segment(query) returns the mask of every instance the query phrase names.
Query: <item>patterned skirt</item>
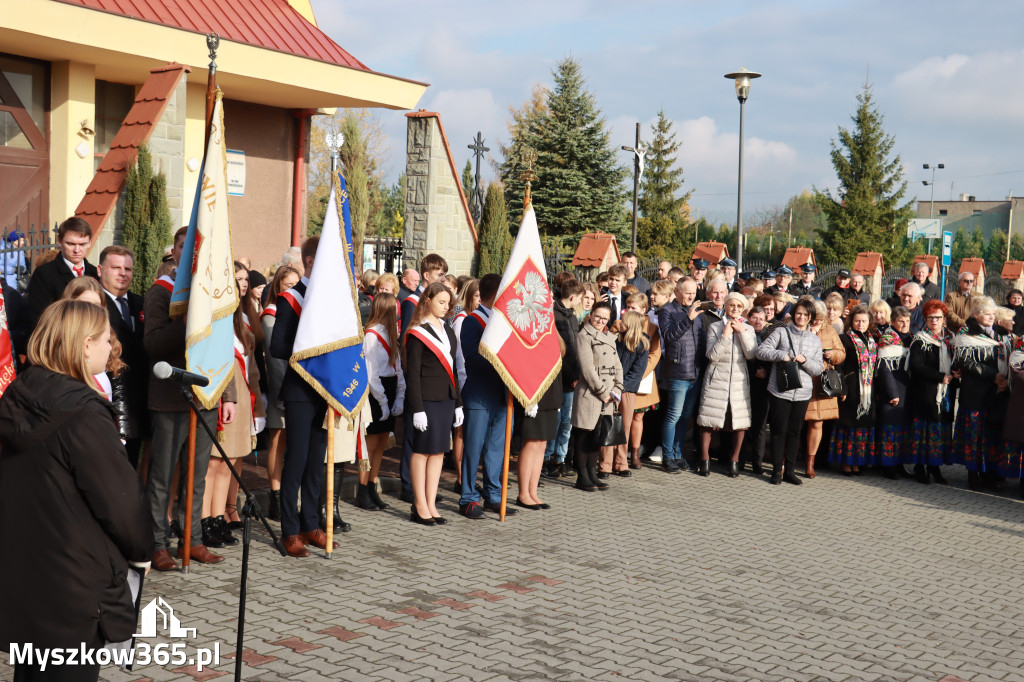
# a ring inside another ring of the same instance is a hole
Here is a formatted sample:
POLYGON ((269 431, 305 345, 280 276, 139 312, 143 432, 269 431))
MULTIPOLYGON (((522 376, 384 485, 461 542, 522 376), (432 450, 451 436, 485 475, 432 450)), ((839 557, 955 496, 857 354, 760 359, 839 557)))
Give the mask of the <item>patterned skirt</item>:
POLYGON ((1003 444, 1001 439, 992 438, 987 422, 987 410, 968 411, 960 409, 957 414, 954 430, 953 457, 955 463, 963 464, 969 472, 997 472, 999 458, 999 448, 1003 444))
POLYGON ((933 422, 920 419, 914 419, 912 428, 913 432, 913 463, 917 465, 930 466, 937 466, 953 464, 952 447, 952 423, 933 422))
POLYGON ((839 464, 853 466, 860 466, 874 464, 876 456, 875 427, 849 427, 838 425, 834 429, 828 455, 828 461, 833 464, 839 464))
POLYGON ((877 444, 877 457, 873 464, 881 466, 895 466, 914 463, 913 446, 911 439, 911 429, 909 425, 885 425, 876 428, 877 444))
POLYGON ((1002 449, 997 468, 999 476, 1013 480, 1024 478, 1024 444, 1016 442, 1003 440, 1002 443, 1002 449))

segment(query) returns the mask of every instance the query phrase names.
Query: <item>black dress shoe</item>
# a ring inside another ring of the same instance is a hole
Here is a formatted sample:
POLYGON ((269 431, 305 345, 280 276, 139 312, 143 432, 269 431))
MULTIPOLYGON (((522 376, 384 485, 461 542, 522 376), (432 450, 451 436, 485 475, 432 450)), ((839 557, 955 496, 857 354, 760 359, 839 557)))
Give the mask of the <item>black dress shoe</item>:
POLYGON ((540 509, 550 509, 552 505, 545 503, 541 503, 538 505, 540 509))
POLYGON ((917 482, 924 484, 929 484, 930 482, 929 476, 927 471, 924 465, 919 464, 914 466, 914 475, 917 482))
POLYGON ((437 525, 444 525, 448 523, 447 519, 443 517, 432 517, 432 519, 435 523, 437 525))
POLYGON ((419 516, 417 511, 414 505, 411 508, 409 517, 410 521, 423 525, 428 526, 432 526, 436 525, 436 521, 432 518, 424 518, 419 516))
POLYGON ((608 479, 610 475, 608 472, 598 472, 597 475, 598 478, 604 480, 604 479, 608 479))
POLYGON ((707 478, 710 474, 710 460, 701 460, 698 466, 699 466, 697 474, 707 478))
POLYGON ((926 468, 931 477, 934 482, 941 485, 945 485, 949 483, 943 476, 939 467, 940 466, 935 465, 935 466, 930 465, 926 468))
POLYGON ((770 483, 773 485, 781 485, 782 481, 782 474, 779 472, 774 472, 771 476, 770 483))
POLYGON ((632 472, 627 469, 628 470, 623 470, 615 472, 613 472, 615 476, 624 477, 630 477, 632 476, 632 472))
POLYGON ((412 504, 414 501, 414 495, 410 490, 409 492, 402 490, 399 496, 400 501, 412 504))
POLYGON ((534 510, 538 510, 542 509, 541 505, 537 504, 528 504, 524 503, 517 497, 515 504, 520 507, 527 509, 534 510))
POLYGON ((764 470, 763 466, 760 462, 756 462, 756 461, 751 464, 753 473, 759 476, 764 474, 764 470))
POLYGON ((461 481, 455 481, 452 487, 452 489, 453 493, 461 495, 462 490, 462 486, 461 481))
POLYGON ((728 476, 734 478, 739 476, 740 466, 739 462, 730 462, 729 470, 728 472, 728 476))
MULTIPOLYGON (((795 474, 787 471, 782 475, 782 480, 788 483, 795 485, 802 485, 802 480, 795 474)), ((774 481, 774 475, 773 478, 774 481)))
MULTIPOLYGON (((496 503, 485 502, 483 506, 485 510, 500 514, 500 502, 495 504, 496 503)), ((506 510, 505 512, 506 516, 516 515, 518 511, 506 505, 506 510)))

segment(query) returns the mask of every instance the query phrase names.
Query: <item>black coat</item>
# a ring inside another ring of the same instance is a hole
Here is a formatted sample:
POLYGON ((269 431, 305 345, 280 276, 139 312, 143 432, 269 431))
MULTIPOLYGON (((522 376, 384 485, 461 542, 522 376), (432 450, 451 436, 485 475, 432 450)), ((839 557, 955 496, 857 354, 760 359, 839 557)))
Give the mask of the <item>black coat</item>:
POLYGON ((144 298, 129 291, 126 295, 133 326, 129 327, 125 321, 118 306, 109 296, 105 296, 111 327, 122 347, 121 359, 128 367, 117 376, 111 376, 112 402, 118 416, 118 424, 121 437, 127 439, 145 438, 147 434, 148 412, 149 359, 144 346, 144 298))
MULTIPOLYGON (((431 349, 427 348, 424 342, 412 334, 407 334, 405 338, 406 350, 405 373, 406 379, 406 390, 405 409, 413 414, 424 411, 423 405, 424 401, 441 401, 454 398, 457 406, 462 406, 461 394, 449 375, 447 370, 431 349)), ((444 328, 451 349, 458 348, 454 332, 445 324, 444 328)), ((447 358, 455 371, 455 358, 453 353, 447 358)), ((434 334, 436 330, 430 324, 424 333, 434 334)))
MULTIPOLYGON (((953 368, 961 370, 961 378, 959 396, 959 409, 971 411, 989 411, 996 407, 997 399, 997 387, 994 380, 998 372, 998 362, 996 348, 973 349, 969 352, 958 350, 953 360, 953 368)), ((973 317, 965 321, 969 336, 979 336, 982 332, 979 324, 973 317)), ((995 328, 998 340, 1003 337, 997 324, 995 328)), ((999 413, 997 422, 1002 423, 1003 414, 999 413)))
MULTIPOLYGON (((27 292, 31 325, 33 330, 45 308, 55 301, 60 299, 68 283, 75 278, 74 274, 65 262, 62 256, 58 255, 55 259, 37 268, 31 277, 27 292)), ((84 276, 89 276, 98 279, 97 269, 85 259, 84 263, 84 276)))
MULTIPOLYGON (((902 360, 898 362, 887 362, 880 357, 875 376, 873 402, 876 406, 877 424, 881 426, 893 425, 898 426, 908 425, 912 416, 912 411, 908 402, 910 376, 902 360), (900 400, 896 406, 891 405, 890 401, 897 398, 900 400), (895 366, 890 370, 890 364, 895 366)), ((900 334, 904 347, 910 346, 911 338, 909 334, 900 334)))
POLYGON ((557 298, 554 302, 554 315, 556 328, 565 345, 565 354, 562 359, 561 383, 564 391, 571 392, 580 375, 580 368, 578 354, 576 348, 576 340, 579 330, 579 324, 573 311, 565 307, 557 298))
MULTIPOLYGON (((289 360, 292 354, 292 350, 301 314, 296 312, 283 296, 278 297, 275 323, 270 345, 271 356, 283 360, 289 360)), ((283 378, 279 396, 271 396, 267 399, 275 400, 321 403, 326 402, 307 381, 306 381, 289 365, 283 378)), ((301 281, 291 289, 297 293, 305 297, 307 284, 301 281)))
POLYGON ((953 407, 959 382, 953 378, 947 388, 945 408, 936 401, 938 386, 945 376, 939 370, 940 347, 936 345, 925 343, 915 338, 910 347, 910 373, 911 379, 909 397, 913 411, 913 418, 931 422, 939 422, 952 423, 954 418, 953 407))
POLYGON ((136 618, 126 580, 128 561, 148 562, 154 550, 150 516, 141 486, 118 436, 113 408, 101 395, 81 381, 38 367, 29 367, 8 388, 0 401, 0 552, 0 648, 5 650, 10 643, 32 643, 37 647, 79 647, 83 642, 95 642, 98 634, 113 642, 127 640, 136 630, 136 618))
POLYGON ((841 425, 848 427, 866 427, 874 425, 874 414, 875 404, 872 402, 872 409, 858 419, 857 414, 861 394, 859 361, 856 349, 847 332, 840 335, 846 356, 840 370, 844 376, 844 381, 847 392, 844 400, 840 399, 839 406, 839 421, 841 425))

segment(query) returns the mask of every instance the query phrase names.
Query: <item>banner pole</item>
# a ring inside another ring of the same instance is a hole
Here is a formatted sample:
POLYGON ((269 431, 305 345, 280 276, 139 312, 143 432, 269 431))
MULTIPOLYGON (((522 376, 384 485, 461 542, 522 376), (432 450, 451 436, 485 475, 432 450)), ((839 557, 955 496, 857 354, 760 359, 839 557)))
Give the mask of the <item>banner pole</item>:
POLYGON ((506 510, 508 491, 508 482, 510 463, 510 451, 513 417, 513 408, 512 395, 510 391, 506 390, 507 399, 506 412, 506 419, 502 481, 502 490, 500 508, 500 521, 504 522, 506 515, 506 510))
POLYGON ((186 480, 186 497, 185 514, 183 527, 182 572, 186 574, 189 572, 190 559, 192 516, 194 489, 196 438, 197 420, 196 413, 190 409, 189 420, 187 473, 186 480))
POLYGON ((327 415, 328 419, 327 430, 327 444, 326 487, 325 515, 326 519, 325 527, 326 537, 326 559, 332 559, 333 539, 334 493, 334 454, 336 413, 332 405, 328 405, 327 415))

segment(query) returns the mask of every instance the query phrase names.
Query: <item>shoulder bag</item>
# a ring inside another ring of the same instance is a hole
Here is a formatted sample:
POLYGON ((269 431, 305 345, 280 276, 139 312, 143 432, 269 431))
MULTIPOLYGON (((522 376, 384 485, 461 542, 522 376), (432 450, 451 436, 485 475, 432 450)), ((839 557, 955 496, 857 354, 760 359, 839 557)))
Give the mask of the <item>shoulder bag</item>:
MULTIPOLYGON (((777 386, 780 392, 785 392, 798 389, 802 387, 802 381, 798 364, 795 360, 789 360, 776 362, 776 378, 777 386)), ((786 332, 791 350, 791 354, 795 354, 795 348, 790 330, 786 326, 786 332)))
POLYGON ((842 374, 830 364, 823 372, 820 377, 820 385, 817 392, 819 397, 826 398, 836 398, 846 396, 846 389, 844 380, 842 374))

